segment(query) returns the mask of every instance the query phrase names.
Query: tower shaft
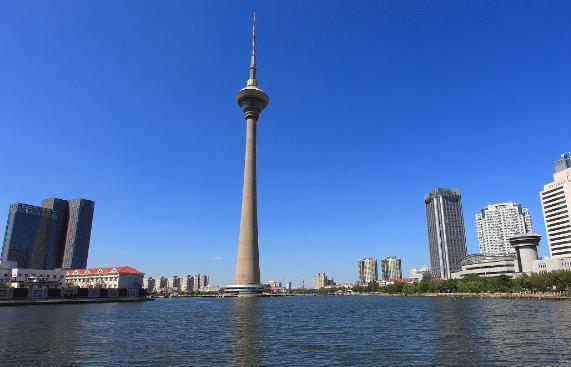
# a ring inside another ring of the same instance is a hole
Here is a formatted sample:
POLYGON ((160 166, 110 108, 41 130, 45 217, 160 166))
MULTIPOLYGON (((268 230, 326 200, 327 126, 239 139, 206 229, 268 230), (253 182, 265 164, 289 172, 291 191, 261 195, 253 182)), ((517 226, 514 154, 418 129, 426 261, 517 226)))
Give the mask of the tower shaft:
POLYGON ((246 120, 247 126, 244 171, 244 176, 242 200, 241 215, 239 238, 235 277, 236 284, 260 284, 259 257, 258 238, 257 203, 256 178, 256 132, 257 116, 248 116, 246 120))

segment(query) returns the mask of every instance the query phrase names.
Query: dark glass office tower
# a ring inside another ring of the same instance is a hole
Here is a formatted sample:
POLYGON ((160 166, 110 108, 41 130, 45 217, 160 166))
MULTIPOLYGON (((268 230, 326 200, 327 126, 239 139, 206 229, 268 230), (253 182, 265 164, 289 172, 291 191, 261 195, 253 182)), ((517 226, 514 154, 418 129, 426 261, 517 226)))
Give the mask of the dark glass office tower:
POLYGON ((10 206, 2 252, 2 261, 16 261, 19 268, 48 269, 53 269, 57 263, 57 243, 56 245, 57 218, 55 214, 52 210, 35 206, 19 203, 10 206))
POLYGON ((44 208, 51 209, 56 215, 56 230, 55 239, 57 250, 55 268, 61 268, 64 254, 66 241, 69 217, 69 204, 67 200, 55 198, 51 198, 45 199, 41 202, 41 207, 44 208))
POLYGON ((428 231, 429 246, 431 265, 431 269, 433 277, 446 279, 450 278, 452 272, 456 272, 461 270, 460 260, 467 254, 463 216, 460 191, 457 189, 449 189, 437 188, 424 196, 428 231))
POLYGON ((65 268, 85 268, 87 263, 94 208, 94 201, 83 199, 66 200, 55 198, 42 200, 42 207, 19 203, 11 205, 8 218, 2 251, 2 261, 17 261, 18 268, 46 269, 65 268))
POLYGON ((83 199, 68 200, 69 210, 69 217, 67 227, 67 232, 65 246, 63 254, 62 265, 62 269, 73 269, 86 268, 87 264, 88 255, 95 201, 83 199))

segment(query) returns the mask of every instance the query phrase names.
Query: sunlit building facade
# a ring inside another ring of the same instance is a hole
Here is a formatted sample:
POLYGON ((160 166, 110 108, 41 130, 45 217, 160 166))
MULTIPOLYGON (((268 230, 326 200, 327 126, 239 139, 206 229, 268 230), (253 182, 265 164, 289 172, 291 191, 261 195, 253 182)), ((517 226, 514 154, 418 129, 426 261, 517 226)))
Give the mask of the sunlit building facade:
POLYGON ((360 284, 368 284, 377 280, 378 280, 378 275, 377 260, 373 258, 366 258, 358 261, 358 276, 360 284))
POLYGON ((491 204, 483 208, 475 215, 476 227, 479 244, 480 253, 485 254, 507 255, 515 253, 507 239, 517 234, 524 233, 532 233, 532 228, 531 217, 527 208, 523 208, 520 203, 510 202, 505 203, 491 204))
POLYGON ((560 159, 555 162, 555 172, 553 182, 546 184, 540 194, 541 201, 548 242, 550 251, 552 257, 571 257, 571 152, 562 155, 560 159))
POLYGON ((426 213, 430 259, 432 275, 436 278, 449 279, 452 273, 461 270, 460 260, 465 257, 467 253, 463 215, 460 192, 457 188, 452 189, 436 188, 431 192, 426 194, 424 198, 426 213))
POLYGON ((382 277, 383 280, 398 280, 402 279, 402 275, 401 260, 399 257, 393 256, 388 256, 390 257, 385 257, 381 259, 381 263, 382 277))

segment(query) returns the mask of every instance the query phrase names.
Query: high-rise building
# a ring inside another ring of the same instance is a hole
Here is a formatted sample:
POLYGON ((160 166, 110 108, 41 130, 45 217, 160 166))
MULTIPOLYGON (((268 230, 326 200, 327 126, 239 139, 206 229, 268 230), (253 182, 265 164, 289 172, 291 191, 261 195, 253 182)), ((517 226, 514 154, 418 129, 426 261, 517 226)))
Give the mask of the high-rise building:
POLYGON ((185 292, 189 292, 193 291, 194 287, 194 277, 191 275, 185 275, 180 278, 180 290, 185 292))
POLYGON ((378 280, 378 275, 377 260, 373 258, 366 258, 358 261, 358 275, 360 284, 368 284, 377 280, 378 280))
POLYGON ((319 273, 314 276, 314 281, 315 289, 318 289, 323 288, 328 285, 328 278, 326 274, 324 273, 319 273))
POLYGON ((154 290, 158 292, 162 291, 166 289, 168 285, 168 279, 164 277, 161 276, 160 278, 156 279, 155 284, 155 288, 154 290))
POLYGON ((540 194, 542 208, 550 252, 552 257, 571 257, 571 152, 561 155, 560 159, 554 163, 555 172, 553 182, 546 184, 540 194))
POLYGON ((424 198, 425 204, 427 223, 431 269, 433 277, 446 279, 450 278, 451 273, 461 270, 460 260, 467 254, 464 223, 460 191, 456 189, 435 188, 432 192, 425 194, 424 198))
POLYGON ((382 279, 385 280, 391 280, 402 279, 401 258, 394 256, 390 256, 388 257, 384 257, 381 259, 382 279))
POLYGON ((508 239, 517 234, 524 233, 532 233, 531 217, 527 208, 522 208, 521 204, 513 202, 505 202, 507 203, 490 204, 483 208, 475 215, 477 235, 481 254, 507 255, 515 253, 512 248, 508 239))
POLYGON ((241 296, 253 296, 260 295, 265 288, 260 282, 257 205, 256 158, 256 131, 259 117, 261 112, 269 103, 269 97, 260 87, 256 78, 255 33, 256 20, 254 14, 251 57, 249 75, 246 86, 237 92, 236 101, 243 111, 246 122, 246 138, 244 174, 242 202, 240 226, 234 283, 225 287, 225 292, 241 296))
POLYGON ((17 261, 20 268, 46 269, 63 268, 86 268, 94 206, 93 201, 83 199, 65 200, 54 198, 42 200, 41 207, 18 203, 10 206, 2 253, 2 260, 17 261))
POLYGON ((39 269, 47 270, 55 268, 57 263, 56 229, 56 216, 52 210, 26 204, 19 203, 10 205, 2 252, 2 262, 11 261, 17 262, 18 268, 39 269))
POLYGON ((208 276, 203 274, 198 274, 196 275, 195 276, 195 282, 197 290, 200 290, 205 288, 208 284, 208 276))
POLYGON ((145 290, 146 288, 148 293, 152 292, 155 288, 156 284, 156 279, 155 279, 152 277, 145 277, 143 280, 143 287, 145 290))
POLYGON ((167 288, 169 288, 170 290, 174 290, 173 289, 177 290, 179 289, 181 284, 180 279, 179 277, 175 275, 176 276, 171 276, 167 278, 167 288))
POLYGON ((64 254, 69 220, 69 202, 66 200, 56 198, 43 199, 40 207, 45 208, 52 210, 56 216, 56 233, 55 238, 57 250, 57 260, 55 266, 57 268, 61 268, 64 254))
POLYGON ((63 255, 62 268, 66 269, 71 268, 75 269, 80 268, 85 268, 87 263, 93 216, 95 203, 93 201, 84 199, 68 200, 69 208, 69 218, 67 228, 66 240, 63 255))

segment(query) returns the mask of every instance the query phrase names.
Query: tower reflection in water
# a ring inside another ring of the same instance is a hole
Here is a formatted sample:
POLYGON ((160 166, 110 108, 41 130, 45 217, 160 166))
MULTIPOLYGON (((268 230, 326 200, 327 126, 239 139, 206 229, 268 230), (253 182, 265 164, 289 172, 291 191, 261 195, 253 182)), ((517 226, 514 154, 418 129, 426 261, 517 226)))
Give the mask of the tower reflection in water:
POLYGON ((256 366, 260 365, 259 334, 260 334, 259 303, 263 300, 253 297, 248 297, 244 298, 233 298, 231 322, 232 328, 232 345, 231 347, 234 366, 256 366))

